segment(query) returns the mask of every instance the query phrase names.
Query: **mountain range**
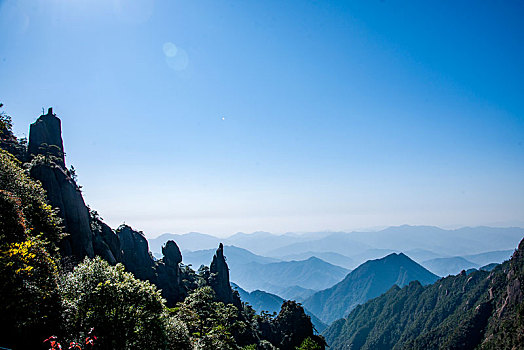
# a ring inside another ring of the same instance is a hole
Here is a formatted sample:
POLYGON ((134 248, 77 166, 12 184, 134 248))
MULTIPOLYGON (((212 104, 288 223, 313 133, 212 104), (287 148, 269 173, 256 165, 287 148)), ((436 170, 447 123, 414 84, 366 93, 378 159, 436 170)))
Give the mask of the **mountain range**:
POLYGON ((524 277, 524 239, 511 259, 496 267, 491 271, 475 271, 469 274, 463 273, 444 278, 426 287, 415 281, 402 288, 395 286, 384 294, 357 307, 344 319, 337 320, 323 333, 331 350, 356 349, 522 349, 524 342, 524 316, 522 284, 524 277))
POLYGON ((419 263, 432 259, 460 256, 480 266, 494 262, 500 262, 508 258, 508 251, 514 249, 524 235, 524 229, 516 227, 503 228, 487 227, 467 227, 451 230, 447 230, 432 226, 416 226, 403 225, 388 228, 374 232, 335 232, 287 233, 279 235, 266 232, 256 232, 251 234, 241 233, 225 238, 219 238, 202 233, 174 234, 165 234, 149 240, 152 253, 161 253, 161 247, 169 238, 175 241, 186 250, 193 251, 213 248, 220 242, 246 249, 255 254, 282 260, 300 260, 315 256, 333 264, 352 269, 368 260, 383 257, 393 252, 397 253, 404 252, 419 263), (473 259, 485 257, 487 252, 492 252, 491 260, 476 261, 473 259))
POLYGON ((303 305, 312 312, 324 322, 329 324, 335 320, 345 316, 358 305, 380 295, 390 289, 393 285, 402 286, 406 285, 410 282, 416 280, 423 284, 427 284, 434 283, 439 277, 428 271, 405 255, 393 253, 381 259, 367 261, 347 275, 342 281, 332 287, 314 294, 303 302, 303 305))

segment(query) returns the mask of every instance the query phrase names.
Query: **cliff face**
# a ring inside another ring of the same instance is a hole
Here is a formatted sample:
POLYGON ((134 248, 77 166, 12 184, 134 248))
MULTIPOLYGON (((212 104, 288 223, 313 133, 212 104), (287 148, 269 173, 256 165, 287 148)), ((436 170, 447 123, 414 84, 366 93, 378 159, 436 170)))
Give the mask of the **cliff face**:
POLYGON ((232 304, 240 308, 241 306, 241 302, 238 294, 234 294, 231 288, 229 278, 229 269, 223 253, 223 245, 221 242, 214 256, 210 268, 210 278, 209 283, 215 293, 218 300, 228 304, 232 304))
POLYGON ((141 232, 134 231, 132 228, 126 225, 123 225, 116 231, 120 242, 120 248, 122 252, 122 262, 128 271, 132 272, 137 278, 153 282, 155 278, 154 269, 153 271, 154 262, 149 253, 148 244, 147 240, 141 232))
POLYGON ((41 182, 47 193, 48 200, 52 206, 59 209, 59 215, 63 220, 65 231, 69 236, 62 240, 61 245, 62 255, 68 256, 72 256, 78 260, 82 260, 85 256, 94 257, 95 254, 93 246, 93 235, 90 228, 89 213, 83 199, 80 191, 72 179, 69 177, 64 168, 51 163, 38 163, 32 166, 30 170, 30 175, 41 182))
POLYGON ((89 210, 85 204, 80 190, 65 166, 65 156, 61 132, 61 122, 50 108, 47 114, 41 116, 30 126, 28 153, 33 158, 39 155, 43 157, 33 160, 30 172, 30 176, 40 181, 46 191, 49 202, 53 207, 59 209, 58 215, 63 219, 64 230, 68 235, 61 243, 61 252, 63 257, 71 257, 78 262, 85 257, 93 257, 97 254, 112 264, 122 261, 122 255, 119 240, 115 233, 106 225, 99 220, 93 225, 90 218, 89 210))
POLYGON ((115 232, 106 224, 99 219, 91 217, 91 229, 93 233, 93 246, 95 254, 101 257, 113 265, 122 261, 122 252, 119 239, 115 232))

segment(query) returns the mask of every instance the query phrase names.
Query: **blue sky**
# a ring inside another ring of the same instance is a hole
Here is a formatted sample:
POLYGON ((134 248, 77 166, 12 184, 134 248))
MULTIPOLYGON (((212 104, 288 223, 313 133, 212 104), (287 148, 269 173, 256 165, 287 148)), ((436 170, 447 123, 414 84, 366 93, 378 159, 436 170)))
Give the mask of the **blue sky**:
POLYGON ((261 230, 272 232, 338 230, 406 224, 422 224, 443 226, 524 224, 524 4, 519 1, 410 1, 198 1, 48 0, 22 1, 0 0, 0 99, 14 119, 16 134, 27 135, 29 125, 50 105, 62 120, 67 163, 75 166, 87 202, 113 227, 124 221, 152 236, 167 232, 198 231, 220 235, 261 230))

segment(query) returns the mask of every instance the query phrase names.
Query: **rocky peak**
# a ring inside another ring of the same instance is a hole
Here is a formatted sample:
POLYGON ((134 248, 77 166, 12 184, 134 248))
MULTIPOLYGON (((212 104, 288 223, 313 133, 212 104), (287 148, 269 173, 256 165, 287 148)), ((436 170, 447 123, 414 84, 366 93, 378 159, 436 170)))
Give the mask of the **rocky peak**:
POLYGON ((221 242, 213 258, 212 262, 210 266, 210 284, 212 288, 215 292, 218 300, 226 303, 230 303, 235 305, 235 306, 241 307, 241 302, 238 294, 234 294, 231 288, 229 278, 229 269, 224 256, 223 251, 223 245, 221 242))
POLYGON ((48 113, 39 117, 30 127, 30 131, 28 147, 28 151, 29 155, 36 155, 41 154, 48 157, 50 155, 56 157, 56 163, 65 168, 65 157, 63 143, 61 133, 61 121, 53 113, 52 108, 48 108, 48 113))
POLYGON ((174 267, 178 266, 178 264, 182 262, 182 255, 179 248, 175 242, 171 240, 169 240, 162 248, 162 253, 164 256, 163 260, 166 265, 167 266, 174 267))

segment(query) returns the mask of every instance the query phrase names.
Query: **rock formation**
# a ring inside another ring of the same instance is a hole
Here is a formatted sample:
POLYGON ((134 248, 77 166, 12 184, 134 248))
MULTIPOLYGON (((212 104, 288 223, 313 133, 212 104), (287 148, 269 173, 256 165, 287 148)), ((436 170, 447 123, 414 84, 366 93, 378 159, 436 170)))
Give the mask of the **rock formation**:
POLYGON ((65 169, 65 156, 61 132, 61 121, 53 112, 51 107, 46 115, 41 115, 30 127, 30 131, 28 149, 28 154, 35 156, 39 154, 46 156, 51 155, 57 158, 56 163, 65 169))
POLYGON ((108 225, 104 223, 99 219, 91 217, 91 229, 94 235, 93 238, 93 245, 95 254, 101 257, 108 262, 113 265, 117 263, 122 261, 122 251, 120 245, 120 240, 116 234, 108 225))
POLYGON ((214 256, 210 268, 210 278, 209 283, 215 293, 218 300, 228 304, 232 304, 240 308, 241 306, 241 302, 237 293, 234 293, 230 285, 229 276, 229 269, 223 253, 223 245, 221 242, 214 256))
POLYGON ((63 219, 65 231, 68 235, 61 243, 61 251, 63 256, 72 256, 77 260, 82 260, 85 256, 94 257, 93 239, 93 235, 90 228, 89 213, 78 187, 66 172, 64 168, 51 162, 45 163, 35 163, 30 170, 30 175, 41 182, 44 189, 46 190, 48 199, 52 206, 59 209, 58 215, 63 219))
POLYGON ((185 295, 185 291, 181 282, 181 273, 179 265, 182 261, 182 256, 178 246, 174 241, 170 240, 162 247, 163 259, 157 262, 155 268, 157 275, 157 287, 162 290, 162 295, 166 300, 168 307, 173 307, 178 301, 182 301, 185 295))
POLYGON ((135 231, 127 225, 121 225, 117 230, 117 235, 120 242, 120 248, 122 252, 122 262, 128 271, 132 272, 137 278, 154 282, 155 278, 155 274, 153 269, 154 263, 153 259, 149 253, 148 243, 142 232, 135 231))
POLYGON ((100 256, 112 264, 122 261, 122 255, 119 241, 117 236, 109 227, 99 220, 94 223, 97 229, 92 229, 93 223, 90 217, 89 210, 85 204, 80 189, 65 166, 65 156, 61 132, 61 122, 49 107, 48 113, 39 117, 35 123, 31 124, 29 138, 28 153, 34 158, 30 170, 30 175, 41 182, 43 187, 46 191, 49 202, 52 206, 59 209, 58 215, 62 218, 65 230, 68 236, 62 240, 60 248, 63 257, 72 257, 76 262, 86 257, 100 256))
POLYGON ((96 212, 90 213, 89 209, 85 204, 80 189, 65 166, 64 148, 61 133, 61 122, 50 108, 47 114, 39 117, 36 122, 31 125, 29 139, 28 152, 33 159, 30 171, 31 176, 41 182, 46 192, 50 204, 59 210, 59 215, 63 220, 65 231, 68 235, 61 243, 61 252, 63 257, 72 257, 76 262, 86 257, 100 256, 111 264, 121 263, 139 279, 147 280, 155 284, 162 290, 162 294, 170 306, 181 300, 185 294, 180 278, 180 269, 179 265, 182 260, 182 256, 176 243, 172 241, 168 242, 163 249, 164 258, 156 263, 151 256, 148 247, 148 243, 143 234, 126 225, 121 226, 116 233, 97 216, 96 212))

